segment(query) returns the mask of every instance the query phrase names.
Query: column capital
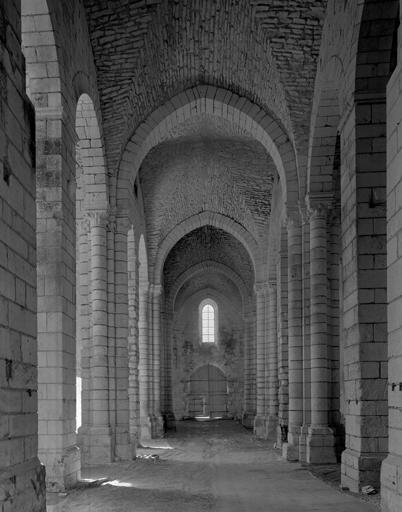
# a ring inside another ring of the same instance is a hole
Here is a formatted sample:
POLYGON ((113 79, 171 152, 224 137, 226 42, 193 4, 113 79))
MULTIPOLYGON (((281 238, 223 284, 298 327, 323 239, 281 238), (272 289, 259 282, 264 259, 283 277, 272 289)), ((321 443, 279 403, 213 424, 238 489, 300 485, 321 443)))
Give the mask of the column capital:
POLYGON ((300 207, 299 205, 287 205, 286 208, 286 212, 285 223, 286 227, 295 226, 301 225, 302 219, 300 207))
POLYGON ((310 193, 306 195, 305 201, 308 214, 309 218, 314 217, 326 217, 333 206, 333 194, 326 192, 318 192, 316 193, 310 193))
POLYGON ((153 297, 157 297, 162 295, 163 291, 163 286, 160 284, 151 284, 150 287, 153 297))
POLYGON ((256 282, 254 285, 254 292, 258 295, 263 294, 267 291, 268 287, 268 282, 256 282))
POLYGON ((115 225, 115 229, 117 232, 124 233, 128 233, 129 229, 131 225, 130 220, 126 217, 120 217, 113 215, 113 217, 115 225))
POLYGON ((271 291, 277 287, 277 279, 275 278, 269 278, 268 281, 268 287, 269 291, 271 291))
POLYGON ((87 219, 91 227, 97 226, 101 226, 106 227, 107 222, 109 218, 109 212, 107 211, 90 210, 86 212, 85 216, 87 219))
POLYGON ((86 215, 85 214, 82 218, 77 220, 77 227, 79 232, 84 234, 88 234, 90 230, 90 220, 88 216, 86 215))

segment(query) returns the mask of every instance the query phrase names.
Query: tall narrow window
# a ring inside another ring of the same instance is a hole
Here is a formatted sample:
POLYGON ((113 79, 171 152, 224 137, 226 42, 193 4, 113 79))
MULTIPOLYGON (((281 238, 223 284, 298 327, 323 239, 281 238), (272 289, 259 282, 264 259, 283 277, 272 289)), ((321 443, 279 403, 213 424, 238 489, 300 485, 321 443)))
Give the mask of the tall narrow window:
POLYGON ((217 321, 217 308, 215 303, 208 299, 200 303, 201 337, 202 343, 216 343, 217 321))

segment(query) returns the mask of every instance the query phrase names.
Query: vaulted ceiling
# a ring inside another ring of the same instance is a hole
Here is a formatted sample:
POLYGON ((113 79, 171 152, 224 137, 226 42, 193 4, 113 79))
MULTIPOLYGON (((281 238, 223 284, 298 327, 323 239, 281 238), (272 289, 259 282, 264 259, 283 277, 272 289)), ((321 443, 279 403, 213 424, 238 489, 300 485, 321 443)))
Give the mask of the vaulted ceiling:
POLYGON ((306 153, 306 139, 322 24, 326 0, 191 0, 151 0, 144 1, 121 0, 84 0, 97 71, 106 139, 106 147, 109 169, 114 172, 127 139, 138 124, 155 109, 186 88, 198 84, 211 84, 221 86, 246 97, 274 115, 287 130, 302 155, 306 153))
MULTIPOLYGON (((125 145, 141 122, 171 98, 190 87, 206 84, 218 86, 248 99, 279 122, 296 148, 299 165, 306 161, 312 97, 326 0, 160 0, 146 1, 118 0, 84 0, 97 71, 109 172, 116 173, 125 145)), ((274 162, 262 145, 251 137, 249 132, 235 124, 212 115, 194 112, 192 118, 172 128, 168 140, 153 148, 143 160, 139 175, 144 208, 148 254, 151 268, 162 242, 179 225, 187 219, 206 211, 216 212, 242 226, 258 244, 267 234, 271 207, 272 187, 278 175, 274 162)), ((176 279, 194 264, 208 260, 224 263, 244 278, 248 287, 252 287, 254 272, 247 251, 233 236, 210 226, 205 226, 184 236, 167 256, 164 275, 165 285, 170 288, 176 279)))

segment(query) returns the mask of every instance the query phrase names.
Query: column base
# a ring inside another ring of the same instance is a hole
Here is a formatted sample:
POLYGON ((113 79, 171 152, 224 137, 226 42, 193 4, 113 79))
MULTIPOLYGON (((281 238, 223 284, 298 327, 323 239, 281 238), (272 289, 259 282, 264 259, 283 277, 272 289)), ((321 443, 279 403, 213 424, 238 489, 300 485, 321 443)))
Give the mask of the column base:
POLYGON ((131 439, 128 431, 121 427, 117 427, 115 430, 115 461, 134 460, 136 457, 136 439, 133 443, 131 439))
POLYGON ((169 430, 177 431, 176 418, 174 412, 171 410, 164 412, 164 414, 162 414, 163 422, 163 432, 166 436, 169 430))
POLYGON ((296 425, 297 426, 289 426, 288 437, 287 442, 282 443, 282 456, 285 460, 290 461, 298 461, 299 455, 299 446, 300 426, 296 425))
POLYGON ((335 438, 332 429, 326 426, 309 426, 306 442, 306 459, 307 463, 312 464, 336 463, 335 444, 335 438))
POLYGON ((304 425, 300 428, 299 443, 299 461, 302 462, 307 462, 307 443, 308 429, 308 425, 304 425))
POLYGON ((64 451, 54 450, 39 450, 39 458, 46 468, 46 488, 47 492, 63 492, 68 489, 73 487, 81 477, 81 453, 79 447, 75 445, 62 450, 64 451))
POLYGON ((83 444, 82 453, 82 461, 83 465, 95 465, 106 464, 112 462, 114 458, 114 445, 112 433, 110 427, 91 427, 82 428, 82 446, 83 444))
POLYGON ((278 423, 278 417, 276 416, 268 416, 268 417, 266 421, 266 439, 275 440, 276 440, 277 431, 278 423))
POLYGON ((280 449, 282 448, 283 444, 287 442, 288 427, 287 426, 282 424, 277 426, 276 439, 276 446, 279 450, 280 449))
POLYGON ((266 425, 267 421, 266 417, 262 416, 256 416, 254 419, 253 431, 255 436, 260 439, 266 439, 266 425))
POLYGON ((4 469, 0 469, 0 510, 20 511, 27 510, 27 504, 29 504, 29 510, 33 512, 46 512, 46 495, 45 472, 45 467, 40 462, 36 457, 23 463, 10 466, 4 469))
POLYGON ((163 418, 160 414, 158 415, 153 415, 150 417, 151 425, 151 437, 154 439, 158 438, 162 438, 164 435, 163 418))
POLYGON ((255 414, 251 412, 246 412, 248 411, 242 413, 242 424, 245 428, 249 429, 253 429, 254 427, 255 414))
POLYGON ((384 512, 400 512, 402 500, 402 456, 390 454, 383 460, 381 468, 381 510, 384 512))
POLYGON ((147 415, 148 416, 141 416, 140 423, 140 437, 139 442, 141 445, 145 445, 147 440, 148 441, 152 438, 151 431, 152 433, 151 424, 151 417, 147 415))
POLYGON ((138 434, 137 432, 133 433, 130 433, 130 443, 133 448, 132 448, 136 455, 136 450, 138 446, 139 441, 138 434))
POLYGON ((359 493, 362 487, 366 485, 372 485, 377 491, 380 487, 380 476, 381 464, 385 456, 380 454, 370 455, 363 455, 358 452, 348 448, 342 453, 341 474, 341 487, 348 489, 352 492, 359 493))

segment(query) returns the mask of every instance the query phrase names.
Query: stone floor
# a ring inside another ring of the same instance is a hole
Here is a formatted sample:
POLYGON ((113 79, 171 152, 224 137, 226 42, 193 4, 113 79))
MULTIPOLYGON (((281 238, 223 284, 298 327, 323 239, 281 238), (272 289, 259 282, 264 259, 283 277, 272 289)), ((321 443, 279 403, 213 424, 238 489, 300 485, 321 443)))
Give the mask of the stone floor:
POLYGON ((187 421, 178 423, 177 432, 171 434, 165 439, 151 442, 151 447, 139 450, 140 458, 130 463, 118 463, 83 471, 83 483, 65 497, 50 496, 48 510, 54 512, 198 512, 204 511, 229 512, 374 512, 378 509, 355 496, 343 492, 315 477, 305 468, 298 464, 285 462, 271 447, 272 443, 257 440, 246 430, 238 424, 230 421, 198 422, 187 421))

